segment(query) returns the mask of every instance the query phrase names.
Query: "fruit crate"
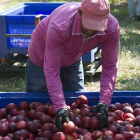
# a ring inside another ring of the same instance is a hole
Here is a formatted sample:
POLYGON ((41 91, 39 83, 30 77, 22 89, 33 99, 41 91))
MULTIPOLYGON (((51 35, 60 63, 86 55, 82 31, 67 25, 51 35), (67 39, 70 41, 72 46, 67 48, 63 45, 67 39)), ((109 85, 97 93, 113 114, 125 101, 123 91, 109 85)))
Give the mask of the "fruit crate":
POLYGON ((0 36, 0 51, 1 57, 5 56, 9 54, 17 53, 22 54, 27 54, 27 50, 30 44, 30 39, 33 29, 34 31, 35 25, 35 16, 41 14, 42 14, 42 18, 43 18, 49 15, 54 9, 63 4, 64 3, 23 3, 1 13, 0 14, 0 31, 1 29, 0 36))
MULTIPOLYGON (((10 103, 14 103, 18 106, 21 101, 27 101, 29 103, 36 101, 43 103, 47 102, 51 102, 50 98, 48 93, 36 93, 18 92, 0 92, 0 99, 1 105, 0 103, 0 108, 5 107, 7 107, 5 106, 10 103)), ((114 91, 112 101, 111 103, 115 103, 118 102, 122 103, 126 103, 126 102, 131 104, 132 105, 136 103, 140 103, 140 91, 114 91)), ((85 95, 88 99, 88 103, 90 106, 93 105, 97 104, 99 100, 99 92, 78 92, 74 93, 64 93, 65 98, 66 102, 67 105, 71 105, 72 103, 76 101, 77 97, 80 95, 85 95)))
MULTIPOLYGON (((12 65, 16 62, 26 62, 27 57, 27 51, 30 44, 30 41, 31 35, 34 29, 37 24, 36 21, 36 16, 40 17, 39 21, 51 14, 53 10, 64 3, 60 2, 49 2, 39 3, 33 2, 35 3, 24 3, 20 4, 0 13, 0 56, 1 62, 0 67, 2 67, 2 70, 5 71, 10 69, 12 65)), ((88 53, 84 56, 83 57, 83 63, 90 63, 94 61, 95 59, 95 53, 98 49, 94 49, 88 53)))
MULTIPOLYGON (((5 71, 3 72, 14 69, 12 67, 14 63, 26 63, 27 59, 27 51, 29 47, 32 33, 35 28, 35 27, 39 21, 46 17, 55 9, 59 6, 65 3, 58 2, 60 3, 55 2, 51 3, 51 2, 38 3, 34 2, 36 3, 23 3, 13 7, 7 10, 0 13, 0 57, 1 61, 0 66, 0 70, 5 71)), ((20 70, 24 70, 26 68, 24 67, 20 70)))

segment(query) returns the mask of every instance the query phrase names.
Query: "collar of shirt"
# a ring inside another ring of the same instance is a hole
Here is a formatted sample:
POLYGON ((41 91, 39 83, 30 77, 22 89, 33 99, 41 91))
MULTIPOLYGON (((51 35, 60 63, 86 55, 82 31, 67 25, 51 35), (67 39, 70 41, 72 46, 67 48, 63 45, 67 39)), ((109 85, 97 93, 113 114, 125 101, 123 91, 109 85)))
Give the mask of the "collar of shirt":
MULTIPOLYGON (((72 34, 73 35, 80 35, 81 34, 85 36, 82 32, 80 24, 81 24, 80 21, 80 17, 78 13, 78 11, 75 18, 73 29, 72 34)), ((99 31, 97 34, 91 37, 88 38, 92 38, 96 36, 97 35, 105 35, 106 34, 105 31, 99 31)))

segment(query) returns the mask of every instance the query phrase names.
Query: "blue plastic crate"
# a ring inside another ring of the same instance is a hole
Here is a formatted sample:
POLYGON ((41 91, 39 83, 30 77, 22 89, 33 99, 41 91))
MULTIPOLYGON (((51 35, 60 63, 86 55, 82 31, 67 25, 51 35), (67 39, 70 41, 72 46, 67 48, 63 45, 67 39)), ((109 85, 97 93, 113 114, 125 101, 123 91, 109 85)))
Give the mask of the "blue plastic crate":
POLYGON ((82 57, 82 61, 86 63, 93 62, 94 62, 95 58, 95 53, 97 52, 98 48, 96 48, 90 51, 82 57))
POLYGON ((21 54, 27 54, 27 51, 30 44, 30 38, 24 37, 6 37, 6 34, 22 34, 20 35, 27 34, 32 34, 33 31, 35 27, 35 16, 39 14, 43 14, 42 18, 46 17, 46 16, 50 15, 51 12, 59 6, 65 3, 58 2, 60 3, 50 3, 46 2, 48 3, 24 3, 16 6, 12 8, 1 13, 0 14, 0 53, 0 57, 7 57, 8 54, 12 54, 16 53, 21 54))
MULTIPOLYGON (((6 107, 6 105, 10 103, 14 103, 18 106, 21 101, 28 101, 26 102, 30 103, 34 101, 38 101, 42 103, 49 102, 51 102, 50 98, 48 93, 36 93, 18 92, 0 92, 0 108, 5 107, 6 107)), ((112 101, 111 103, 119 102, 122 103, 126 103, 126 102, 131 104, 132 105, 136 103, 140 103, 140 91, 115 91, 113 94, 112 101)), ((99 100, 99 92, 77 92, 75 93, 64 93, 65 99, 67 104, 70 105, 74 102, 75 102, 78 96, 81 95, 85 95, 88 99, 88 103, 90 106, 93 105, 97 104, 99 100)))

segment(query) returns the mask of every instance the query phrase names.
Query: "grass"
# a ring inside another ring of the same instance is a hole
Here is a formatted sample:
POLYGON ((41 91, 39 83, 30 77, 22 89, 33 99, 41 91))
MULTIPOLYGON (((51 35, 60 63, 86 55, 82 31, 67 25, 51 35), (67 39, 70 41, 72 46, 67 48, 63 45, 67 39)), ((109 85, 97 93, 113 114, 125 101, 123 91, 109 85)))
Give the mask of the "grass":
POLYGON ((126 2, 122 2, 117 5, 112 5, 112 10, 111 8, 112 13, 119 21, 121 32, 120 41, 121 39, 121 56, 119 68, 118 72, 117 81, 115 88, 115 90, 140 90, 140 66, 139 62, 140 58, 140 29, 140 21, 131 21, 129 18, 128 12, 128 8, 125 8, 128 6, 126 2))
POLYGON ((132 53, 132 56, 131 53, 122 52, 121 60, 120 62, 120 66, 118 71, 117 82, 115 88, 115 90, 134 90, 132 91, 140 90, 140 69, 139 60, 140 58, 138 57, 134 57, 132 53))
MULTIPOLYGON (((128 8, 127 2, 118 0, 110 0, 111 6, 111 13, 118 19, 120 26, 120 30, 121 34, 120 38, 121 42, 121 54, 118 72, 117 77, 117 81, 115 86, 115 90, 119 91, 120 90, 125 91, 130 90, 137 91, 135 90, 140 90, 140 62, 139 64, 140 56, 140 21, 132 21, 129 19, 128 8)), ((0 73, 0 91, 3 92, 25 91, 25 72, 11 72, 7 73, 0 73)), ((88 81, 85 82, 86 91, 99 91, 100 89, 100 74, 97 72, 101 72, 101 68, 99 68, 96 73, 93 77, 95 82, 91 83, 88 81)), ((27 2, 24 0, 11 0, 13 1, 7 5, 9 6, 4 9, 4 10, 23 2, 27 2)), ((41 1, 34 1, 37 2, 43 2, 41 1)))
POLYGON ((0 78, 1 76, 0 81, 0 92, 14 92, 25 91, 25 72, 10 72, 8 73, 0 73, 0 78))

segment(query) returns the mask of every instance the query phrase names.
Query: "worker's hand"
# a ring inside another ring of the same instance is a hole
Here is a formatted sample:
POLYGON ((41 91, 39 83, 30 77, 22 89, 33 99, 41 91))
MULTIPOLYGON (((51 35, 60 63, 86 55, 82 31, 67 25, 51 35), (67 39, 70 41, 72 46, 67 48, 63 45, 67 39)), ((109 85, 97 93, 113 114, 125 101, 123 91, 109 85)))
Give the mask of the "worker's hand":
POLYGON ((96 112, 100 113, 100 128, 102 128, 106 125, 108 118, 108 106, 104 103, 99 102, 95 107, 90 109, 90 112, 95 113, 96 112))
POLYGON ((59 131, 62 131, 62 127, 64 122, 68 122, 72 119, 71 118, 70 114, 66 108, 61 108, 63 109, 59 109, 56 114, 56 118, 55 123, 56 126, 59 131))

